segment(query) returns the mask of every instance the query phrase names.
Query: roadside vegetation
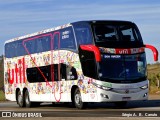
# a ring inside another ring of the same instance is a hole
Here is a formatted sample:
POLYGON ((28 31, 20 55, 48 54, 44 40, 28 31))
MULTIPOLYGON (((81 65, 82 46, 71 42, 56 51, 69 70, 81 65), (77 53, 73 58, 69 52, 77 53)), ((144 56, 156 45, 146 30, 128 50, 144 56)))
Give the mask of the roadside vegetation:
POLYGON ((160 63, 158 62, 154 64, 149 64, 147 65, 148 77, 150 83, 149 84, 150 93, 153 94, 160 94, 160 63))
POLYGON ((0 94, 0 101, 5 101, 4 93, 1 89, 0 94))
POLYGON ((0 101, 4 101, 5 100, 4 93, 4 89, 3 91, 4 87, 4 81, 2 80, 4 80, 3 76, 4 78, 3 73, 3 58, 2 60, 3 56, 0 56, 0 101))
MULTIPOLYGON (((147 66, 147 70, 148 72, 147 71, 149 82, 149 86, 150 94, 160 94, 160 63, 158 62, 154 64, 148 64, 147 66)), ((0 101, 4 101, 5 100, 4 93, 4 89, 3 91, 4 87, 3 68, 3 56, 0 56, 0 101)))

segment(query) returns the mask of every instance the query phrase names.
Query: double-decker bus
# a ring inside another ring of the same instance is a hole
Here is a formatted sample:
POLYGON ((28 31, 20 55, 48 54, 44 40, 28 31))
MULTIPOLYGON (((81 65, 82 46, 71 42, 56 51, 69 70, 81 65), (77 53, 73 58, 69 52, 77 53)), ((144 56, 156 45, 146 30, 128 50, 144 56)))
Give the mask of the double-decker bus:
POLYGON ((61 26, 45 30, 9 40, 5 42, 4 59, 4 77, 5 95, 6 99, 13 101, 17 101, 17 104, 21 107, 29 107, 37 105, 43 102, 72 102, 77 108, 82 109, 90 102, 114 102, 118 105, 124 106, 128 101, 139 100, 147 100, 148 96, 148 88, 149 82, 147 79, 146 62, 145 47, 153 50, 155 62, 158 58, 158 52, 156 48, 150 45, 145 45, 137 27, 133 22, 125 21, 110 21, 95 20, 93 21, 83 21, 71 23, 61 26))

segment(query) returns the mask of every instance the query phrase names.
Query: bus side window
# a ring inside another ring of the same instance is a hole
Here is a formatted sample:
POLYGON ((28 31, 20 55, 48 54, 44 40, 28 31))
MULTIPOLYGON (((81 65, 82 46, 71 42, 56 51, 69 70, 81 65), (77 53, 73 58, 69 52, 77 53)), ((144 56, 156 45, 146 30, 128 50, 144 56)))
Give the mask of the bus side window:
POLYGON ((27 68, 26 73, 27 71, 27 79, 30 83, 37 82, 37 68, 27 68))
POLYGON ((61 79, 70 80, 74 80, 78 79, 77 71, 76 70, 73 66, 64 64, 62 62, 61 67, 61 71, 60 69, 61 73, 61 79))
POLYGON ((50 51, 51 49, 50 45, 51 39, 51 37, 49 36, 45 36, 47 37, 43 37, 42 41, 42 45, 45 45, 43 47, 43 51, 50 51))
POLYGON ((15 57, 22 56, 26 54, 25 50, 22 44, 22 40, 18 40, 20 41, 16 41, 9 43, 8 42, 5 46, 5 57, 10 58, 15 57))
POLYGON ((29 54, 33 54, 36 53, 36 41, 34 40, 28 40, 30 41, 26 41, 25 44, 26 48, 29 53, 29 54))
POLYGON ((61 30, 61 32, 60 37, 61 35, 60 40, 60 48, 63 49, 76 49, 75 39, 73 33, 72 27, 68 27, 70 28, 65 28, 61 30))
POLYGON ((53 44, 53 48, 51 49, 58 50, 59 48, 59 34, 55 34, 54 37, 53 44))
POLYGON ((64 79, 66 80, 67 78, 66 68, 66 64, 61 63, 60 65, 61 67, 60 68, 61 76, 61 80, 64 79))
POLYGON ((27 54, 22 44, 22 40, 20 41, 18 41, 17 44, 17 56, 22 56, 27 54))
POLYGON ((10 58, 12 57, 11 50, 11 43, 7 43, 5 46, 5 57, 10 58))
POLYGON ((54 64, 54 81, 59 81, 58 76, 58 64, 54 64))
POLYGON ((9 49, 8 53, 9 51, 10 58, 15 57, 15 42, 12 42, 9 46, 8 51, 9 49))
POLYGON ((73 26, 75 27, 74 28, 77 42, 78 46, 81 45, 93 44, 92 37, 92 36, 89 25, 87 24, 77 24, 73 26))
POLYGON ((42 66, 41 68, 40 66, 41 73, 37 68, 37 82, 42 82, 51 81, 50 78, 50 74, 49 70, 51 69, 47 69, 50 67, 48 66, 42 66), (43 74, 43 75, 42 76, 42 74, 43 74), (46 79, 46 80, 45 81, 45 79, 46 79))
POLYGON ((74 80, 78 79, 78 75, 76 70, 73 66, 69 65, 67 65, 67 71, 66 69, 67 75, 67 80, 74 80))
POLYGON ((50 78, 49 81, 59 81, 58 76, 58 64, 53 64, 49 65, 49 68, 48 69, 50 78))
POLYGON ((75 30, 77 31, 77 37, 78 43, 79 45, 88 44, 90 43, 88 39, 88 30, 85 28, 81 29, 83 28, 75 30))
POLYGON ((26 73, 27 71, 27 78, 30 83, 41 82, 53 81, 51 80, 55 81, 59 81, 58 76, 58 64, 51 64, 54 66, 50 67, 52 66, 51 65, 39 67, 39 70, 37 67, 31 68, 27 68, 26 73), (54 75, 54 79, 51 78, 51 75, 54 75), (53 73, 51 73, 51 68, 52 68, 53 68, 53 72, 52 70, 53 73))
POLYGON ((43 39, 42 38, 38 38, 37 40, 36 38, 37 48, 36 52, 38 52, 36 53, 43 52, 43 47, 44 45, 42 43, 43 39))
POLYGON ((36 39, 37 47, 37 53, 42 52, 49 51, 50 49, 50 40, 51 40, 50 36, 44 36, 46 37, 41 37, 36 39))

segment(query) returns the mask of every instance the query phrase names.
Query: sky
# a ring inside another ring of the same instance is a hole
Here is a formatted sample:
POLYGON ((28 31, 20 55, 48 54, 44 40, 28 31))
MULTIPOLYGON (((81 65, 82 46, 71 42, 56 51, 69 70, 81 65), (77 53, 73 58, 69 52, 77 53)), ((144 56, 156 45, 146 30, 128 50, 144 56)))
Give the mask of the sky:
MULTIPOLYGON (((86 20, 124 20, 131 21, 137 24, 142 36, 143 40, 145 44, 150 44, 156 47, 160 53, 160 0, 0 0, 0 41, 1 39, 0 46, 0 55, 3 54, 4 42, 7 40, 35 32, 65 24, 77 21, 86 20)), ((154 63, 153 55, 151 51, 146 49, 147 59, 147 63, 154 63)), ((160 56, 159 61, 160 63, 160 56)))

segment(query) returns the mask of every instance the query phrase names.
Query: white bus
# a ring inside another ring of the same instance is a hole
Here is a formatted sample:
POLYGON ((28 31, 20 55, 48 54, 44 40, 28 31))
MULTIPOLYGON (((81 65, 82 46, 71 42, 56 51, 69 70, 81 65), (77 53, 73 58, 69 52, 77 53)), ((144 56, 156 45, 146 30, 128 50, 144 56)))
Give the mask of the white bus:
POLYGON ((155 60, 158 60, 158 51, 153 46, 144 44, 137 26, 133 23, 128 21, 98 21, 83 21, 71 23, 61 26, 45 30, 31 34, 9 40, 5 42, 4 59, 4 77, 5 95, 6 99, 13 101, 17 101, 17 104, 21 107, 29 107, 37 105, 43 102, 72 102, 77 108, 82 109, 90 102, 114 102, 118 105, 124 106, 128 101, 139 100, 147 100, 148 96, 148 83, 146 71, 146 62, 145 47, 149 48, 153 51, 155 60))

